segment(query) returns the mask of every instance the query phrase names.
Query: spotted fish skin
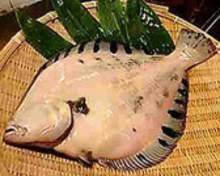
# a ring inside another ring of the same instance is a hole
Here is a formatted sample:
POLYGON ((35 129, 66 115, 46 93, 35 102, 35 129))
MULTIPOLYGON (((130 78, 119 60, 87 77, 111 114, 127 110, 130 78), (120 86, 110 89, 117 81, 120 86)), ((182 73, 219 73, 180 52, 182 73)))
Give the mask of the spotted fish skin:
MULTIPOLYGON (((185 128, 188 91, 189 86, 186 71, 192 67, 204 61, 214 54, 216 50, 212 42, 202 34, 195 33, 184 29, 180 34, 175 51, 170 55, 165 57, 161 56, 148 56, 140 51, 129 50, 120 45, 105 43, 97 41, 78 46, 55 58, 54 63, 41 72, 14 117, 13 124, 17 124, 17 126, 25 126, 29 133, 22 136, 17 133, 5 134, 5 142, 9 141, 13 144, 13 140, 18 139, 20 143, 27 143, 39 146, 39 142, 35 144, 33 139, 27 136, 31 134, 37 139, 36 130, 42 128, 46 123, 41 119, 50 117, 47 123, 55 122, 45 131, 51 131, 59 127, 61 133, 55 136, 63 137, 64 131, 68 133, 62 141, 58 141, 52 147, 57 151, 74 158, 79 158, 90 165, 95 159, 101 165, 116 169, 127 170, 133 170, 147 168, 161 162, 172 152, 183 133, 185 128), (34 114, 28 114, 29 110, 39 104, 42 104, 42 108, 47 108, 49 105, 50 110, 34 114), (24 114, 33 118, 37 118, 39 122, 34 125, 35 130, 31 131, 28 126, 29 121, 25 120, 24 114), (57 118, 62 119, 67 119, 64 124, 68 124, 67 126, 61 125, 57 118), (70 124, 72 124, 71 130, 67 130, 70 124)), ((52 134, 45 133, 40 137, 45 141, 51 138, 52 134)))

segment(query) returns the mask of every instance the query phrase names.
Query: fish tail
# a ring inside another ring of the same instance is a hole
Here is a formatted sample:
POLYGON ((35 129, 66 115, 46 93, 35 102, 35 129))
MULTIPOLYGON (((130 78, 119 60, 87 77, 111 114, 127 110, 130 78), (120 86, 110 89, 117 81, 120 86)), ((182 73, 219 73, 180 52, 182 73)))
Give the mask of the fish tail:
POLYGON ((205 34, 195 32, 191 30, 186 29, 182 29, 180 33, 179 37, 177 41, 176 47, 176 51, 180 52, 180 58, 183 60, 188 61, 186 67, 187 69, 202 62, 203 62, 212 56, 217 52, 216 47, 212 41, 204 35, 205 34))

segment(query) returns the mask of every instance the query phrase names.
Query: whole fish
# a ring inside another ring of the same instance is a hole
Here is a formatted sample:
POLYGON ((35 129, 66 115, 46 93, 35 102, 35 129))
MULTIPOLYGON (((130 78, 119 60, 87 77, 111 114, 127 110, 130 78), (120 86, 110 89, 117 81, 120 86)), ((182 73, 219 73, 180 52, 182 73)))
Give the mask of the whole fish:
POLYGON ((202 34, 183 29, 180 33, 176 46, 176 50, 168 56, 153 56, 147 55, 138 50, 130 50, 116 43, 108 43, 97 41, 81 45, 70 50, 54 58, 55 63, 45 68, 37 78, 20 106, 5 131, 4 139, 8 144, 29 145, 47 148, 51 148, 73 158, 78 158, 90 165, 96 160, 100 165, 123 170, 131 170, 147 168, 163 161, 172 151, 175 147, 177 142, 183 134, 185 126, 188 91, 188 80, 186 71, 196 65, 206 60, 216 53, 216 49, 213 43, 202 34))

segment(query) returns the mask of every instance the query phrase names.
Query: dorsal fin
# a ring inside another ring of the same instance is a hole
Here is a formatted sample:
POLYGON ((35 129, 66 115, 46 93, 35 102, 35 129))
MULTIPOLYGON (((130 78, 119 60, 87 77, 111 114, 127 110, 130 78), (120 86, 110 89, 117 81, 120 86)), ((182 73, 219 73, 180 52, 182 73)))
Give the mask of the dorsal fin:
POLYGON ((99 163, 104 166, 107 166, 114 169, 125 170, 129 170, 144 169, 152 166, 161 162, 167 158, 167 157, 173 150, 176 146, 177 141, 179 140, 182 135, 185 128, 185 126, 186 108, 187 104, 181 102, 187 102, 188 96, 188 83, 187 79, 185 76, 180 84, 179 89, 184 90, 187 92, 187 94, 184 94, 184 95, 179 92, 177 92, 176 99, 174 100, 173 111, 177 112, 178 113, 181 109, 181 113, 185 114, 184 115, 184 117, 180 119, 173 117, 172 118, 172 114, 167 113, 168 117, 168 120, 163 124, 161 128, 161 132, 155 141, 148 147, 144 149, 138 153, 134 155, 129 157, 116 160, 109 160, 107 159, 99 160, 99 163))
POLYGON ((84 47, 84 51, 83 52, 93 53, 94 52, 93 49, 95 45, 95 41, 91 41, 91 42, 86 43, 84 47))

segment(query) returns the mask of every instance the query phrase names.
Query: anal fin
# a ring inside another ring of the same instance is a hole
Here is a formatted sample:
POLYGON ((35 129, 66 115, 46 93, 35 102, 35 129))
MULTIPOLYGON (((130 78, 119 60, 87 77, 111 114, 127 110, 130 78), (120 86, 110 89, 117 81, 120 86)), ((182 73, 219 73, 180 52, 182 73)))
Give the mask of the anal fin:
POLYGON ((138 169, 143 169, 148 168, 164 160, 171 152, 173 148, 171 147, 164 147, 160 145, 159 141, 155 141, 152 145, 145 150, 142 151, 132 156, 121 159, 115 160, 99 160, 99 163, 104 166, 107 166, 114 169, 125 170, 130 171, 138 169))

